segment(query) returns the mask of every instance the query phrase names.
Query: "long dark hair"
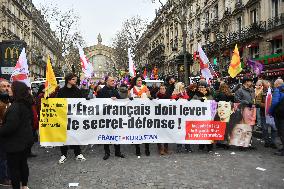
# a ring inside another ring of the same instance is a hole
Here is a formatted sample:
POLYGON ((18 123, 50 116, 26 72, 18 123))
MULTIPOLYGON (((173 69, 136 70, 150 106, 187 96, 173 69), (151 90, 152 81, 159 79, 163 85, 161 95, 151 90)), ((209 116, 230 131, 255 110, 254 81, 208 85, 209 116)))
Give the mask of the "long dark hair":
POLYGON ((13 93, 13 98, 14 102, 22 102, 26 104, 27 105, 32 105, 34 101, 32 96, 28 87, 25 83, 18 81, 14 81, 11 88, 13 93))
POLYGON ((138 78, 142 78, 140 79, 144 80, 144 77, 142 75, 138 75, 132 79, 131 84, 131 88, 133 88, 136 84, 138 78))

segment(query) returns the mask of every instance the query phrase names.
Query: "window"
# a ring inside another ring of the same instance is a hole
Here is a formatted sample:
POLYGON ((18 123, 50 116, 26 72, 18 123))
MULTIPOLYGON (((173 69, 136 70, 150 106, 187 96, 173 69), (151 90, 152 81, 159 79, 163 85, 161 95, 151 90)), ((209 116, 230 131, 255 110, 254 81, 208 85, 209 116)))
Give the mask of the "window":
POLYGON ((178 24, 175 24, 175 37, 178 37, 178 32, 179 32, 178 28, 178 24))
POLYGON ((257 23, 258 21, 257 10, 255 9, 253 9, 250 13, 251 24, 257 23))
POLYGON ((272 53, 275 54, 282 53, 282 39, 276 39, 272 41, 272 53))
POLYGON ((259 46, 257 45, 258 46, 254 46, 250 48, 250 52, 251 58, 258 58, 259 56, 259 46))
POLYGON ((272 18, 275 17, 279 16, 278 15, 279 9, 279 0, 271 0, 272 2, 272 18))
POLYGON ((204 16, 205 22, 206 24, 209 23, 209 12, 208 10, 205 14, 205 18, 204 16))
POLYGON ((214 7, 214 19, 218 19, 218 5, 217 3, 214 7))
POLYGON ((200 30, 200 18, 197 18, 196 23, 196 29, 199 30, 200 30))
POLYGON ((237 30, 240 32, 242 28, 242 17, 241 16, 237 18, 237 30))
POLYGON ((11 5, 11 13, 14 14, 15 14, 15 7, 12 3, 11 5))

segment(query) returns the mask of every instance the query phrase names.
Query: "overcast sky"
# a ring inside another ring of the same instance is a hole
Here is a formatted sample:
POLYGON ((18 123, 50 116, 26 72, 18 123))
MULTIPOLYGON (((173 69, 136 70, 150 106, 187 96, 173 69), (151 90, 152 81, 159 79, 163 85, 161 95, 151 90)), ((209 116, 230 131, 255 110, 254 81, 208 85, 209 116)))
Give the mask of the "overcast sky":
MULTIPOLYGON (((143 19, 147 19, 149 22, 153 20, 155 16, 155 11, 160 5, 159 3, 153 4, 151 0, 32 0, 36 7, 39 7, 40 3, 44 5, 52 2, 57 5, 60 9, 65 10, 72 8, 79 14, 80 18, 80 30, 88 46, 93 45, 97 43, 97 37, 100 32, 103 40, 103 44, 110 45, 112 44, 112 39, 117 31, 121 29, 123 21, 131 17, 136 15, 140 15, 143 19)), ((164 2, 167 0, 163 0, 164 2)))

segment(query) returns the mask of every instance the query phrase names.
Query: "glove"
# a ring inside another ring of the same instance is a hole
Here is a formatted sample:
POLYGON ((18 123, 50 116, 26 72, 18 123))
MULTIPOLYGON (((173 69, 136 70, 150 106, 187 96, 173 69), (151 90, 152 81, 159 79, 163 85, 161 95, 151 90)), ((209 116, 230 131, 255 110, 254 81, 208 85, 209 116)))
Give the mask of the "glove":
POLYGON ((201 97, 200 101, 203 102, 206 100, 202 98, 201 97))
POLYGON ((129 97, 129 100, 132 100, 130 101, 134 100, 133 97, 129 97))

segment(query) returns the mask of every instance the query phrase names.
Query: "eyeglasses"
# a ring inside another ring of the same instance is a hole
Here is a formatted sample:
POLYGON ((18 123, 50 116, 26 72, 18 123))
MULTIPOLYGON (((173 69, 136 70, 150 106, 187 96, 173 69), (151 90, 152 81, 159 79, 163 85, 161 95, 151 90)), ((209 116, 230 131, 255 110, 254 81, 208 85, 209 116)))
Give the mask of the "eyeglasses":
POLYGON ((138 81, 142 81, 141 78, 140 80, 136 80, 138 81))

